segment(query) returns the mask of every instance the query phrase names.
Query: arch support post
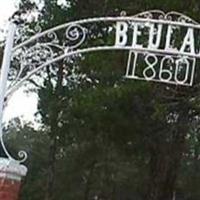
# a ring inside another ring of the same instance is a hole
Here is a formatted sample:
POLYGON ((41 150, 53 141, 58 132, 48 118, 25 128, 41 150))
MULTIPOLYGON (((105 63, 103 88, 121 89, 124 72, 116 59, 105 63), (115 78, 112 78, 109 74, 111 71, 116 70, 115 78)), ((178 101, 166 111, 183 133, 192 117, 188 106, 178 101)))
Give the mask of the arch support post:
MULTIPOLYGON (((5 97, 7 86, 8 73, 9 73, 10 66, 12 54, 12 50, 14 41, 14 37, 16 28, 16 26, 14 23, 10 22, 9 27, 9 29, 7 37, 4 51, 2 64, 1 68, 0 79, 0 126, 2 131, 2 123, 3 115, 4 105, 6 97, 5 97)), ((2 132, 1 130, 1 134, 2 136, 2 132)))
POLYGON ((5 46, 3 59, 1 68, 0 81, 0 140, 2 149, 7 157, 7 158, 0 157, 0 199, 7 200, 17 200, 18 198, 21 185, 21 182, 22 178, 26 176, 27 172, 27 168, 19 162, 12 158, 12 157, 7 150, 4 143, 3 138, 3 124, 2 126, 3 115, 6 99, 7 82, 10 65, 12 56, 12 52, 14 41, 16 26, 13 22, 10 22, 9 27, 9 29, 7 37, 5 46))

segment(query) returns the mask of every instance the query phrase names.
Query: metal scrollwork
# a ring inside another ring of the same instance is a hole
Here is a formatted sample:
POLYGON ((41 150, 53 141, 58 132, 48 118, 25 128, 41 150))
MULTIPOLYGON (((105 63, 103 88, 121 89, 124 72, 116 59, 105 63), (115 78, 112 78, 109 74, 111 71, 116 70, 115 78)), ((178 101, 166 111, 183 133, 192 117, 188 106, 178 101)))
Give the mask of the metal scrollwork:
POLYGON ((39 67, 49 60, 52 60, 61 55, 76 49, 82 45, 86 39, 86 34, 87 32, 85 28, 79 24, 75 23, 65 27, 65 34, 63 38, 59 37, 58 30, 54 30, 46 31, 45 33, 41 33, 41 29, 38 25, 37 28, 33 30, 29 30, 27 26, 25 26, 22 28, 20 27, 16 35, 18 36, 26 34, 26 36, 16 38, 15 43, 22 42, 22 45, 19 45, 20 48, 14 49, 13 58, 13 66, 10 71, 10 84, 7 90, 11 90, 20 80, 26 76, 31 72, 39 67), (37 30, 38 36, 36 35, 33 41, 26 38, 28 33, 28 35, 33 35, 37 30), (28 40, 23 43, 24 39, 28 40))
POLYGON ((28 158, 28 154, 24 151, 19 151, 18 154, 19 159, 14 159, 8 151, 5 145, 2 132, 2 128, 0 131, 0 142, 2 147, 4 151, 4 152, 9 159, 20 163, 24 163, 27 159, 28 158))
POLYGON ((173 11, 166 13, 160 10, 149 10, 151 11, 146 11, 133 16, 134 17, 142 18, 153 19, 166 20, 171 21, 175 21, 185 23, 197 24, 195 25, 200 24, 191 18, 181 13, 173 11))
POLYGON ((52 44, 58 44, 59 42, 59 40, 57 34, 54 32, 49 32, 47 35, 47 36, 50 40, 52 44))
POLYGON ((18 25, 18 27, 16 31, 15 38, 15 43, 16 45, 21 43, 29 39, 30 37, 36 35, 34 34, 38 34, 42 32, 42 29, 39 24, 35 24, 37 25, 32 28, 30 28, 29 24, 21 24, 23 25, 18 25))
POLYGON ((163 11, 159 10, 152 10, 148 11, 142 12, 136 15, 133 16, 135 17, 142 18, 153 19, 157 19, 155 18, 160 19, 164 19, 165 17, 165 13, 163 11))
POLYGON ((8 89, 12 88, 12 86, 16 84, 20 79, 27 75, 27 73, 28 73, 35 69, 39 66, 46 62, 49 59, 53 59, 56 55, 51 46, 46 44, 41 44, 37 43, 36 45, 29 48, 24 48, 19 51, 17 51, 13 58, 13 63, 14 67, 11 68, 9 77, 12 79, 8 89))
POLYGON ((78 47, 85 41, 86 37, 86 29, 84 28, 80 25, 76 24, 73 24, 69 26, 66 30, 66 38, 68 41, 67 45, 69 49, 73 49, 78 47))
POLYGON ((197 24, 196 25, 199 23, 189 17, 185 15, 182 15, 184 14, 177 12, 173 11, 171 12, 170 12, 165 15, 165 19, 167 20, 171 20, 183 23, 197 24))

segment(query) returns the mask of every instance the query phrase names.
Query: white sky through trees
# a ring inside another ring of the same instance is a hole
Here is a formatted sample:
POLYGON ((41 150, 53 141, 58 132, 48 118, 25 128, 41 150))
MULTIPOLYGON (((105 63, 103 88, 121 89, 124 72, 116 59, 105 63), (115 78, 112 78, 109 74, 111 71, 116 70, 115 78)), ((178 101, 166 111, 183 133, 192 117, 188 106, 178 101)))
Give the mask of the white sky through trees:
MULTIPOLYGON (((37 95, 35 94, 25 94, 23 91, 24 88, 20 88, 13 96, 10 100, 8 105, 5 111, 4 117, 4 121, 8 121, 13 118, 18 117, 22 117, 23 120, 28 121, 33 121, 34 119, 34 113, 36 112, 37 108, 37 95)), ((15 5, 17 1, 15 0, 0 0, 0 29, 6 30, 5 29, 7 28, 8 22, 9 17, 14 13, 16 9, 15 5)), ((0 38, 2 39, 4 34, 0 31, 0 38)))
POLYGON ((0 0, 0 24, 1 28, 4 26, 8 19, 12 14, 16 10, 14 2, 16 1, 12 0, 0 0))

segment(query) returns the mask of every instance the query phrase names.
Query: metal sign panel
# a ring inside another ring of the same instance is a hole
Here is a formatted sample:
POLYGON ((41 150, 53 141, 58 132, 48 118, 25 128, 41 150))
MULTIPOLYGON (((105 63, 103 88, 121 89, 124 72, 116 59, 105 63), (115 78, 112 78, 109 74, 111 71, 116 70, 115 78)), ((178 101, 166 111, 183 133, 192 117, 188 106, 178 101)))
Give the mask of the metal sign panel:
POLYGON ((138 15, 141 17, 147 18, 147 22, 132 23, 120 22, 117 25, 116 45, 120 45, 123 46, 128 44, 128 30, 132 29, 133 31, 131 43, 130 45, 139 49, 139 51, 131 50, 129 54, 126 73, 125 77, 135 79, 162 82, 172 84, 190 86, 193 84, 196 61, 200 54, 200 45, 198 44, 200 31, 199 28, 198 23, 188 17, 176 12, 172 12, 165 14, 160 11, 154 11, 152 12, 146 12, 138 15))

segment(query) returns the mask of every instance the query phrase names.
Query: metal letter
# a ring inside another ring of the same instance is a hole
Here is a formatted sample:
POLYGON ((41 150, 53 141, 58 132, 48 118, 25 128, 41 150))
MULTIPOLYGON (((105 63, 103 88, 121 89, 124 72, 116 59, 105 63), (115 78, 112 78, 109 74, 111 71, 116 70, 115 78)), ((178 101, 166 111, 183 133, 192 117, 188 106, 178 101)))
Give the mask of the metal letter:
POLYGON ((163 26, 162 24, 158 24, 158 28, 156 32, 155 31, 155 24, 152 24, 151 22, 150 26, 149 39, 149 43, 148 48, 153 49, 158 49, 161 41, 161 35, 163 26), (156 38, 154 38, 155 36, 156 34, 156 38))
POLYGON ((190 53, 195 54, 194 39, 194 30, 191 28, 189 28, 185 37, 184 40, 183 44, 180 51, 183 52, 188 52, 186 51, 185 51, 187 46, 190 47, 190 53))
POLYGON ((134 30, 133 37, 132 46, 136 48, 143 48, 143 45, 141 45, 137 44, 138 41, 137 40, 139 35, 140 37, 142 33, 141 30, 137 29, 140 27, 138 26, 144 26, 141 24, 136 23, 134 26, 134 30))
POLYGON ((116 38, 115 45, 118 46, 125 46, 127 42, 128 36, 127 38, 128 24, 125 22, 117 22, 116 31, 116 38))

